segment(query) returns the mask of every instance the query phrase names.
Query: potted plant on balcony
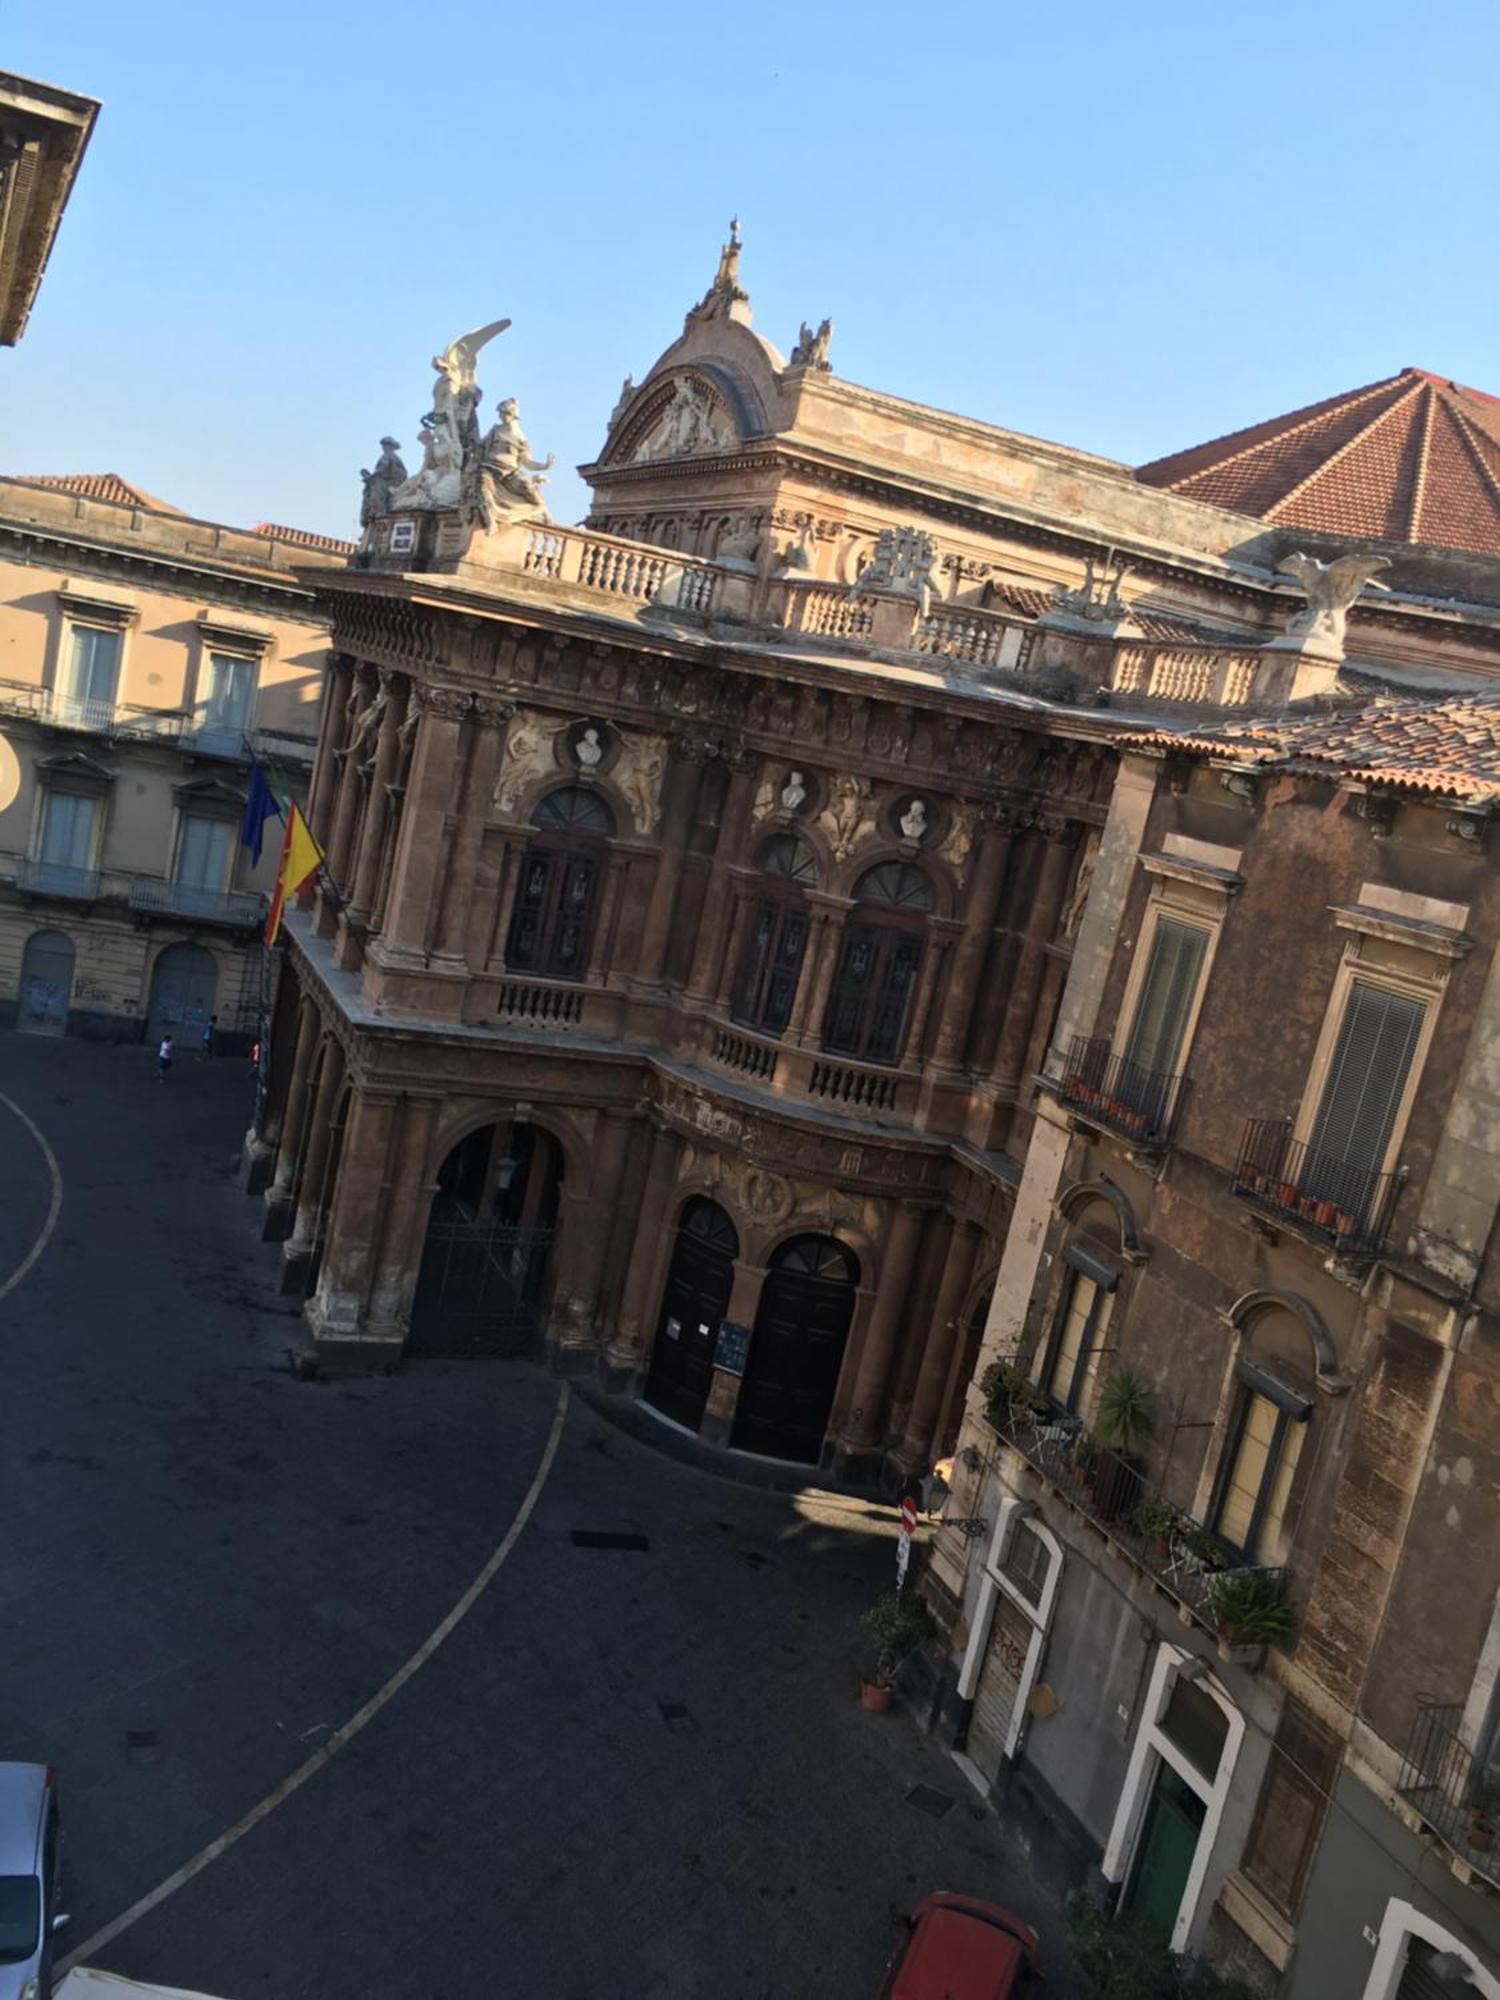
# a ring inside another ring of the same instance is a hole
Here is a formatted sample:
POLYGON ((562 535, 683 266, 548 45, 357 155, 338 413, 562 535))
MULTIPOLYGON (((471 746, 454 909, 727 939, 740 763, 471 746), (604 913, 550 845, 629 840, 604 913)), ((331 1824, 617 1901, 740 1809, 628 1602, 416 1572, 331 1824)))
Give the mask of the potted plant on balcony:
POLYGON ((1153 1433, 1153 1387, 1145 1376, 1132 1370, 1120 1370, 1106 1381, 1100 1395, 1096 1427, 1097 1439, 1109 1449, 1096 1459, 1093 1485, 1095 1500, 1104 1519, 1113 1520, 1129 1514, 1140 1501, 1144 1474, 1137 1453, 1153 1433))
POLYGON ((1468 1815, 1467 1838, 1469 1847, 1477 1851, 1489 1851, 1494 1845, 1496 1825, 1500 1818, 1500 1786, 1491 1781, 1482 1781, 1471 1789, 1466 1804, 1468 1815))
POLYGON ((1031 1420, 1048 1406, 1046 1395, 1031 1379, 1023 1358, 1019 1355, 1013 1360, 994 1363, 983 1374, 980 1384, 985 1400, 985 1415, 992 1427, 1004 1435, 1031 1420))
POLYGON ((1241 1570, 1212 1579, 1205 1596, 1207 1605, 1225 1642, 1232 1648, 1258 1648, 1275 1639, 1286 1638, 1295 1628, 1296 1616, 1284 1576, 1264 1570, 1241 1570))
POLYGON ((900 1670, 921 1645, 935 1634, 937 1628, 928 1607, 914 1589, 889 1592, 864 1614, 862 1622, 874 1643, 875 1657, 869 1671, 861 1675, 860 1702, 864 1708, 879 1712, 889 1708, 900 1670))
POLYGON ((1165 1563, 1170 1557, 1172 1535, 1178 1524, 1177 1510, 1162 1498, 1148 1498, 1138 1505, 1130 1517, 1130 1527, 1147 1541, 1151 1558, 1158 1563, 1165 1563))

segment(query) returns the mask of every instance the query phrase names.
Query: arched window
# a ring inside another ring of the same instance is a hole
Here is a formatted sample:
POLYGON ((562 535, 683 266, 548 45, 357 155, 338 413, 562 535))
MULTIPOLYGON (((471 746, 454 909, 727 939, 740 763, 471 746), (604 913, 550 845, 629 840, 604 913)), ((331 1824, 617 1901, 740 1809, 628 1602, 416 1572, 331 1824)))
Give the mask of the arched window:
POLYGON ((586 971, 590 936, 607 841, 614 829, 607 803, 594 790, 573 786, 552 791, 539 801, 531 817, 537 834, 523 856, 506 949, 507 969, 566 979, 582 979, 586 971))
POLYGON ((818 883, 817 863, 811 849, 793 834, 777 834, 761 849, 760 864, 765 880, 753 912, 735 994, 734 1019, 767 1034, 779 1036, 790 1022, 810 923, 803 890, 818 883))
POLYGON ((862 877, 855 889, 856 907, 846 927, 842 952, 824 1027, 824 1048, 874 1063, 897 1064, 903 1055, 933 901, 931 886, 923 872, 902 861, 878 864, 862 877))

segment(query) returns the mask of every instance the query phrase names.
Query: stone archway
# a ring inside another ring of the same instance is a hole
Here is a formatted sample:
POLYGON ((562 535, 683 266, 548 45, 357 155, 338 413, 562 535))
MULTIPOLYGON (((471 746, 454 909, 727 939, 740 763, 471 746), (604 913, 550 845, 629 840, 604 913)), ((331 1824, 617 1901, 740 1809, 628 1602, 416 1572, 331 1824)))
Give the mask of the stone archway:
POLYGON ((184 942, 167 946, 158 955, 152 973, 146 1033, 147 1042, 157 1043, 168 1033, 185 1046, 197 1043, 216 1008, 219 969, 213 953, 200 945, 184 942))
POLYGON ((27 941, 22 962, 17 1025, 22 1032, 54 1036, 65 1034, 75 968, 75 947, 72 939, 62 932, 44 930, 33 933, 27 941))
POLYGON ((496 1122, 473 1129, 452 1146, 438 1170, 411 1312, 408 1353, 464 1358, 517 1356, 533 1349, 547 1314, 565 1162, 561 1146, 551 1134, 535 1124, 496 1122))

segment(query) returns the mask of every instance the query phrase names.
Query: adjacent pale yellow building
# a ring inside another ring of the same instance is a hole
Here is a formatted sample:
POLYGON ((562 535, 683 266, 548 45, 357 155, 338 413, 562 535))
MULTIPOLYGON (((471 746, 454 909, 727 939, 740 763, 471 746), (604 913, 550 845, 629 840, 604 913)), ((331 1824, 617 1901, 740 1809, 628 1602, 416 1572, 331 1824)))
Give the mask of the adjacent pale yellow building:
POLYGON ((345 559, 349 544, 264 523, 252 532, 195 520, 112 474, 0 479, 0 1025, 124 1042, 168 1033, 193 1042, 216 1014, 223 1047, 245 1046, 256 1031, 260 990, 260 929, 276 863, 280 822, 270 821, 258 867, 239 840, 252 751, 292 795, 302 796, 316 743, 327 634, 295 569, 345 559))

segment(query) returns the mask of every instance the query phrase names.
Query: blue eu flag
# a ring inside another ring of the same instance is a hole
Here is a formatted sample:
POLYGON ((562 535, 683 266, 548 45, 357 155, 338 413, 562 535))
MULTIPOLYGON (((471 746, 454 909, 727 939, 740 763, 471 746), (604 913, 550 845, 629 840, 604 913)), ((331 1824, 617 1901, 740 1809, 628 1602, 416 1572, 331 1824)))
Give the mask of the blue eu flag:
POLYGON ((282 815, 282 808, 258 763, 252 760, 251 776, 240 834, 241 843, 249 849, 253 863, 258 864, 261 858, 265 823, 269 817, 282 815))

